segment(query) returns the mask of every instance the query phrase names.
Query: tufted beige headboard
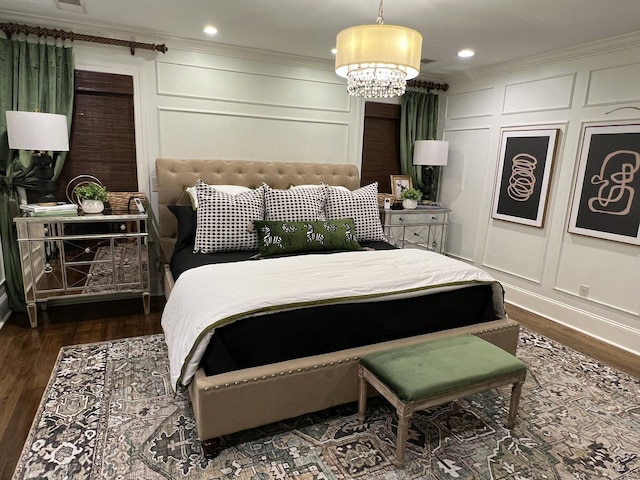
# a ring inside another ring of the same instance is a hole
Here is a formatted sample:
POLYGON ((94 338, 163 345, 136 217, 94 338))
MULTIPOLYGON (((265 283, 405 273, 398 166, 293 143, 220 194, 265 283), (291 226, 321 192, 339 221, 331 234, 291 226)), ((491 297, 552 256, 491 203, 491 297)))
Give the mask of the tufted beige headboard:
POLYGON ((185 188, 195 185, 197 178, 209 184, 226 184, 241 185, 253 188, 260 186, 263 182, 274 188, 285 189, 292 185, 325 183, 331 185, 341 185, 353 190, 359 188, 360 184, 359 170, 353 165, 339 164, 266 162, 250 161, 168 159, 160 158, 156 160, 156 168, 158 191, 158 210, 160 244, 166 259, 170 258, 175 242, 177 230, 177 223, 173 214, 168 210, 167 205, 176 204, 188 204, 188 200, 183 197, 185 188))

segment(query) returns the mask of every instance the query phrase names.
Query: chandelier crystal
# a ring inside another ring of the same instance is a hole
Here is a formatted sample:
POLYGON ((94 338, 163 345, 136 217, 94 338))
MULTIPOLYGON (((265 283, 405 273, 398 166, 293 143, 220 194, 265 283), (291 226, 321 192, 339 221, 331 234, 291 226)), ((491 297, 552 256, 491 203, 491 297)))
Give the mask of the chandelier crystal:
POLYGON ((386 98, 403 95, 406 87, 406 81, 419 75, 422 40, 422 36, 419 32, 405 27, 390 25, 384 25, 382 0, 380 0, 378 17, 376 25, 365 25, 348 28, 338 33, 336 45, 336 74, 347 79, 348 83, 347 87, 349 95, 368 98, 386 98))
POLYGON ((387 98, 404 95, 406 87, 406 73, 398 69, 393 65, 386 67, 377 65, 373 67, 365 67, 349 71, 347 77, 348 81, 347 88, 348 93, 353 96, 369 98, 387 98))

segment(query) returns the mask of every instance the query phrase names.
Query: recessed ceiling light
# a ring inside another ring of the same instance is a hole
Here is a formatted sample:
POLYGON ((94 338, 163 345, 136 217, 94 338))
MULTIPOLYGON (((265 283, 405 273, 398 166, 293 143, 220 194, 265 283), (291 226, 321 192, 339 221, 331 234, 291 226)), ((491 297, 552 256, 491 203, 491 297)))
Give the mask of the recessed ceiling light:
POLYGON ((204 33, 205 33, 209 35, 214 35, 219 31, 215 27, 211 25, 208 25, 203 28, 204 33))
POLYGON ((475 55, 475 51, 470 49, 461 49, 457 54, 458 56, 462 58, 466 58, 471 57, 475 55))
POLYGON ((334 55, 338 54, 337 53, 337 47, 336 49, 335 47, 331 49, 331 53, 334 55))

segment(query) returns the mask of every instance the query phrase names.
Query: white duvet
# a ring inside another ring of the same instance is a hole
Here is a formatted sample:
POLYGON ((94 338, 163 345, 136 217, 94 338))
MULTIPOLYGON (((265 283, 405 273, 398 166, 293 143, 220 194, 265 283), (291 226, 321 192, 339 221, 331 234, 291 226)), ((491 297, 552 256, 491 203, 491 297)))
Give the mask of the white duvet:
POLYGON ((423 295, 428 289, 429 293, 463 287, 469 284, 494 283, 494 302, 499 309, 503 309, 501 288, 489 274, 473 266, 436 253, 414 249, 359 251, 328 254, 315 254, 202 266, 183 273, 176 282, 162 316, 162 324, 169 353, 171 386, 176 390, 189 384, 196 370, 215 328, 242 318, 282 310, 321 304, 384 300, 423 295))

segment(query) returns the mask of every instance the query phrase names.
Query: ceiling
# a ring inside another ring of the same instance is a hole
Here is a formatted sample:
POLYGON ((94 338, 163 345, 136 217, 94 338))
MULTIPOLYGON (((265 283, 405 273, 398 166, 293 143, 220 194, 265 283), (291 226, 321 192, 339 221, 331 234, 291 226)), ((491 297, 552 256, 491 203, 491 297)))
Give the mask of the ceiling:
MULTIPOLYGON (((171 39, 176 37, 241 46, 331 60, 336 34, 348 26, 376 23, 379 0, 69 0, 0 0, 0 22, 14 21, 55 28, 73 28, 76 33, 95 34, 95 28, 117 30, 126 39, 154 38, 154 43, 166 43, 171 50, 171 39), (213 24, 218 30, 217 36, 209 37, 201 31, 205 24, 213 24)), ((423 65, 421 74, 440 77, 473 68, 496 64, 528 56, 575 46, 640 30, 640 0, 387 0, 384 4, 384 20, 386 24, 402 25, 418 30, 424 36, 422 57, 433 61, 423 65), (459 59, 455 53, 462 48, 473 48, 477 54, 471 59, 459 59)))

